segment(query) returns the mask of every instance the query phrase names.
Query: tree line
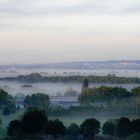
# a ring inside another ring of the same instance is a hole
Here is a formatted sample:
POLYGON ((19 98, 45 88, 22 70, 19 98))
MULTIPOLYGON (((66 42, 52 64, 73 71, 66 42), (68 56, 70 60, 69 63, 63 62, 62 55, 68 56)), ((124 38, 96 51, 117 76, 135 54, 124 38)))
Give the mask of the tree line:
POLYGON ((82 91, 79 97, 79 101, 82 103, 89 103, 99 101, 106 101, 121 100, 122 98, 135 97, 140 97, 140 87, 136 87, 132 89, 130 90, 132 91, 128 91, 127 89, 120 87, 115 87, 103 86, 90 88, 89 86, 89 82, 86 77, 83 83, 82 90, 82 91))
POLYGON ((110 75, 110 74, 106 76, 96 76, 92 75, 86 76, 82 76, 78 75, 74 76, 51 76, 45 77, 38 73, 32 73, 28 75, 20 75, 16 77, 10 77, 0 78, 0 80, 6 80, 11 81, 16 80, 22 82, 78 82, 82 83, 82 82, 86 77, 90 83, 107 83, 118 84, 122 84, 127 83, 125 84, 134 83, 140 83, 140 78, 134 77, 118 77, 114 75, 110 75))
POLYGON ((67 128, 63 123, 63 122, 58 119, 52 120, 48 120, 47 115, 46 117, 45 111, 32 107, 33 108, 28 108, 26 112, 25 112, 20 120, 12 120, 9 124, 7 128, 7 133, 9 137, 9 140, 20 140, 28 138, 34 136, 47 136, 49 135, 53 137, 66 136, 72 136, 76 137, 81 136, 84 138, 88 138, 93 139, 97 134, 101 133, 106 136, 124 138, 126 138, 130 136, 133 137, 130 135, 140 134, 140 119, 137 119, 131 120, 128 118, 123 117, 119 119, 116 119, 108 120, 104 123, 102 127, 100 121, 94 118, 90 118, 85 120, 79 125, 75 123, 70 124, 67 128))

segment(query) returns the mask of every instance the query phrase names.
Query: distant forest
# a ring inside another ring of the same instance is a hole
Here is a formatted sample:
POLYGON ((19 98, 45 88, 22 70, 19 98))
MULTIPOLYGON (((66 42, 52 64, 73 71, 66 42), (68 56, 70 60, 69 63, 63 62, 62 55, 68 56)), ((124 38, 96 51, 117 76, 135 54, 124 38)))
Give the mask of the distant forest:
POLYGON ((0 78, 0 80, 16 81, 23 82, 66 82, 64 83, 69 82, 75 82, 80 83, 78 82, 82 83, 86 77, 88 79, 89 83, 104 83, 121 84, 138 83, 140 83, 140 78, 134 77, 118 77, 114 75, 100 76, 77 76, 79 75, 75 76, 52 76, 44 77, 38 73, 32 73, 28 75, 22 75, 15 77, 10 77, 0 78))

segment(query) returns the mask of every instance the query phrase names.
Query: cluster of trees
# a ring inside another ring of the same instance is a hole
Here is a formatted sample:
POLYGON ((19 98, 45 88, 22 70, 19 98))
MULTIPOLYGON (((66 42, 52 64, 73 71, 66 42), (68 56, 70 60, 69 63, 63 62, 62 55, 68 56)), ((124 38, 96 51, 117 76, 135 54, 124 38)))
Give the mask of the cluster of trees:
POLYGON ((24 104, 28 107, 37 107, 46 111, 46 114, 48 112, 49 104, 49 96, 45 94, 41 93, 38 93, 34 94, 30 95, 32 96, 28 95, 26 96, 24 100, 24 104))
POLYGON ((120 87, 114 87, 100 86, 102 87, 86 88, 82 89, 82 92, 79 98, 80 102, 88 102, 86 103, 90 102, 101 101, 108 100, 108 101, 113 99, 117 99, 131 97, 133 94, 124 88, 120 87))
POLYGON ((8 134, 12 139, 17 140, 25 138, 32 136, 40 135, 41 136, 45 136, 50 135, 55 137, 59 137, 60 135, 65 136, 63 135, 72 136, 83 136, 87 138, 94 138, 96 134, 98 134, 102 131, 103 134, 108 136, 115 137, 125 138, 132 135, 140 134, 140 119, 131 120, 128 118, 123 118, 111 120, 106 121, 103 125, 102 129, 101 130, 101 125, 99 121, 93 118, 87 119, 86 120, 82 122, 80 126, 74 123, 73 123, 67 127, 63 124, 63 122, 58 119, 54 120, 48 120, 46 115, 44 111, 36 108, 29 108, 24 114, 21 120, 14 120, 10 122, 7 131, 8 134))
POLYGON ((140 98, 140 87, 133 88, 131 91, 128 91, 127 89, 120 87, 109 87, 105 86, 97 87, 89 88, 88 84, 88 80, 86 78, 83 83, 82 91, 80 96, 79 97, 80 102, 83 103, 89 103, 97 101, 108 101, 119 100, 123 98, 132 97, 137 97, 139 96, 140 98))
POLYGON ((10 122, 8 128, 7 127, 7 132, 10 137, 15 140, 17 140, 28 137, 28 136, 41 135, 51 135, 55 137, 57 137, 60 135, 75 135, 73 136, 79 135, 83 135, 87 137, 93 137, 100 132, 100 123, 98 120, 94 119, 89 119, 85 120, 80 126, 76 125, 78 124, 72 123, 67 129, 64 125, 59 119, 53 120, 48 120, 46 115, 45 112, 39 109, 35 108, 28 108, 28 109, 24 114, 21 120, 14 120, 10 122))
POLYGON ((12 113, 15 113, 16 112, 16 108, 14 98, 5 91, 2 89, 0 89, 0 110, 2 110, 3 115, 8 115, 12 113))
POLYGON ((112 136, 116 136, 121 138, 125 138, 132 135, 136 134, 140 134, 140 119, 135 119, 131 121, 129 118, 121 117, 123 118, 113 120, 109 120, 105 122, 102 128, 102 130, 104 135, 112 136))
MULTIPOLYGON (((38 73, 32 73, 28 75, 21 75, 17 77, 12 77, 0 78, 0 80, 16 80, 26 82, 82 82, 85 78, 85 76, 57 76, 48 77, 44 77, 38 73)), ((125 83, 140 83, 140 78, 124 77, 116 77, 115 75, 99 76, 95 76, 89 75, 91 76, 87 76, 88 81, 91 83, 116 83, 120 84, 125 83)))

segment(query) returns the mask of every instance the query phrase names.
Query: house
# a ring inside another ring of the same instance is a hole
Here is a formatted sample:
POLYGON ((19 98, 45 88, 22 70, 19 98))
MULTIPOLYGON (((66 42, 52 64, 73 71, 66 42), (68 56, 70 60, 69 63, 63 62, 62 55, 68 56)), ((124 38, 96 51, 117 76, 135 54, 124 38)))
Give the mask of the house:
POLYGON ((25 107, 24 102, 24 98, 15 98, 15 102, 16 108, 20 109, 24 109, 25 107))
POLYGON ((58 107, 59 106, 64 108, 67 109, 71 107, 76 107, 80 106, 80 104, 78 100, 78 97, 73 97, 59 96, 51 96, 50 99, 50 103, 51 107, 58 107))
POLYGON ((94 108, 107 108, 107 106, 108 106, 106 102, 92 102, 94 103, 90 103, 90 107, 91 106, 94 108))

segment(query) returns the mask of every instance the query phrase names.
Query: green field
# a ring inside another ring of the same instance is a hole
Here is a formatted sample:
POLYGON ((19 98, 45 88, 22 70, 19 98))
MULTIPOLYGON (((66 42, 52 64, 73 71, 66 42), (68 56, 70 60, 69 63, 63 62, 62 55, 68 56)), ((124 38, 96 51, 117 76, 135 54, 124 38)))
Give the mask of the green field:
POLYGON ((20 110, 22 111, 18 111, 14 114, 12 114, 8 116, 3 116, 1 112, 0 114, 2 122, 2 124, 0 128, 0 139, 4 138, 6 135, 6 129, 10 121, 15 119, 19 119, 22 115, 24 111, 25 110, 20 110))

